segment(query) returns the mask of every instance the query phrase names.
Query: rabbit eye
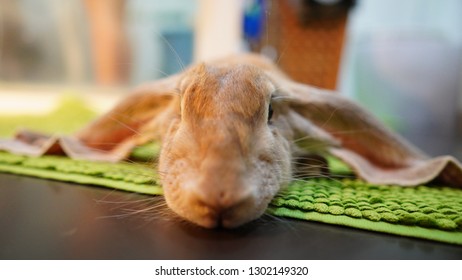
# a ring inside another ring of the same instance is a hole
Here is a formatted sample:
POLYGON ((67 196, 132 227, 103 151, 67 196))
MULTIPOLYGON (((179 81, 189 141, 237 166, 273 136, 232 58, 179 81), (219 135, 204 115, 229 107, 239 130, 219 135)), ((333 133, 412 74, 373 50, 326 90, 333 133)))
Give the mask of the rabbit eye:
POLYGON ((268 113, 268 122, 270 121, 273 115, 273 109, 271 103, 269 104, 268 113))

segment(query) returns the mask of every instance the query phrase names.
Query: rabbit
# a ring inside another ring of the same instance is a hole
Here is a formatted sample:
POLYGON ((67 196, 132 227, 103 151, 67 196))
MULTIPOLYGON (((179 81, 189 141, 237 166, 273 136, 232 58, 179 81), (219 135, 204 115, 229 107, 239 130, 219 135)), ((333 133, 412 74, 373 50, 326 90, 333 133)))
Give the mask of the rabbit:
POLYGON ((296 176, 313 176, 326 170, 324 155, 334 155, 348 164, 359 178, 371 183, 412 186, 433 181, 455 187, 462 187, 462 165, 452 156, 429 157, 386 127, 363 107, 337 93, 298 83, 292 80, 267 58, 254 54, 241 54, 191 66, 180 73, 140 86, 111 110, 72 136, 47 136, 26 131, 18 133, 16 139, 0 141, 0 149, 36 156, 44 154, 65 154, 76 159, 98 160, 115 162, 125 159, 134 147, 152 141, 162 141, 162 147, 158 162, 158 170, 167 205, 182 218, 205 228, 236 228, 261 216, 274 196, 296 176))

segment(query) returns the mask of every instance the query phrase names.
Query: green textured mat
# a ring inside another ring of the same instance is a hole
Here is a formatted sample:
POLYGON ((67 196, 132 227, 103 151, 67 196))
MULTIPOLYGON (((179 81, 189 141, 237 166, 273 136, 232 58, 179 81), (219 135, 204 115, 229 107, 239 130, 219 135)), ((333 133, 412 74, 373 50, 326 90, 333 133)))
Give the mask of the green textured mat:
POLYGON ((140 164, 90 162, 86 161, 74 160, 65 157, 51 156, 45 156, 38 158, 29 157, 0 152, 0 172, 10 173, 69 182, 73 182, 81 184, 87 184, 117 189, 132 192, 136 192, 144 194, 157 195, 162 194, 162 189, 157 182, 153 168, 140 164))
MULTIPOLYGON (((442 187, 430 187, 422 186, 411 188, 404 188, 396 186, 375 186, 357 180, 312 179, 293 183, 277 195, 267 211, 274 215, 346 226, 368 230, 426 239, 462 245, 462 190, 442 187)), ((155 176, 154 169, 142 164, 119 163, 115 164, 71 160, 63 157, 49 156, 38 158, 32 158, 0 152, 0 172, 5 172, 83 184, 100 186, 152 195, 161 195, 162 191, 155 176)), ((139 158, 143 158, 144 153, 155 150, 157 145, 135 151, 139 158)), ((347 172, 341 164, 334 161, 332 169, 347 172)))
POLYGON ((327 179, 314 179, 304 182, 298 182, 291 185, 285 190, 281 191, 274 199, 271 204, 268 212, 274 215, 346 226, 368 230, 421 238, 462 245, 462 190, 444 187, 433 187, 421 186, 410 188, 405 188, 397 186, 383 186, 371 185, 358 180, 342 180, 338 181, 327 179))

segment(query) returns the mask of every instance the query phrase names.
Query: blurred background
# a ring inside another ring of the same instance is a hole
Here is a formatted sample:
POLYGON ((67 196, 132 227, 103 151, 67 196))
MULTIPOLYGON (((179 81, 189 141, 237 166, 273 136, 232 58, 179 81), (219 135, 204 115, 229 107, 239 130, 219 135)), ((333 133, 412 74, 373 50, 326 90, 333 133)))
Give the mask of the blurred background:
MULTIPOLYGON (((127 0, 0 0, 0 126, 11 126, 1 135, 9 135, 20 122, 10 120, 25 115, 58 115, 68 110, 55 111, 64 96, 76 96, 97 113, 107 110, 133 87, 146 81, 157 79, 181 70, 184 66, 196 61, 205 61, 236 52, 249 51, 261 53, 272 59, 295 80, 324 88, 334 89, 360 102, 391 127, 431 155, 452 154, 461 158, 462 150, 460 143, 462 96, 462 1, 456 0, 180 0, 159 1, 127 0)), ((50 119, 36 118, 36 123, 49 123, 51 132, 54 128, 50 119)), ((78 103, 74 98, 66 103, 78 103)))

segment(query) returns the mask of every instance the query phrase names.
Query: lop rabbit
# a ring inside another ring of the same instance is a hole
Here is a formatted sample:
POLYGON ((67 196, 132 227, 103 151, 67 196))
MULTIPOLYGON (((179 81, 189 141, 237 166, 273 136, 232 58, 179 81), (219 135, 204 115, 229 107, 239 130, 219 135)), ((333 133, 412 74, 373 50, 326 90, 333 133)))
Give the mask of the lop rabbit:
POLYGON ((51 137, 29 132, 18 133, 16 139, 0 141, 0 149, 35 156, 62 153, 77 159, 116 161, 126 158, 134 147, 152 141, 163 141, 158 170, 168 206, 180 216, 198 225, 209 228, 221 226, 227 228, 237 227, 261 216, 274 195, 296 175, 313 175, 324 170, 323 155, 332 154, 350 165, 359 177, 371 183, 410 186, 436 180, 444 184, 456 187, 462 187, 462 166, 451 156, 430 158, 392 132, 363 108, 338 94, 292 81, 271 62, 260 56, 248 54, 229 57, 209 63, 195 65, 178 74, 141 86, 111 110, 74 135, 65 137, 51 137))

